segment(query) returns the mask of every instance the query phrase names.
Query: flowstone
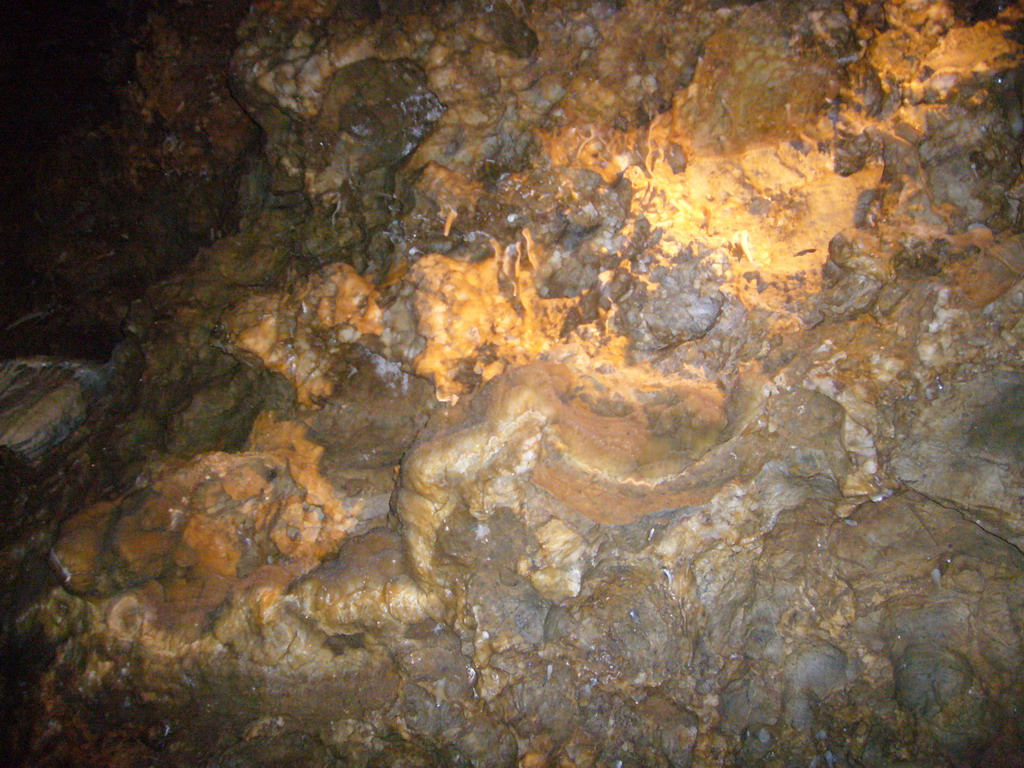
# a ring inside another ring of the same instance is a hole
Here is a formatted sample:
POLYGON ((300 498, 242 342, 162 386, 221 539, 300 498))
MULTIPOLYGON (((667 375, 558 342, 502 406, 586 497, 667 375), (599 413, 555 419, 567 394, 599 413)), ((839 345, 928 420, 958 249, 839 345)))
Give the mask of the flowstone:
MULTIPOLYGON (((1024 744, 1024 543, 1021 422, 1024 405, 1024 253, 1021 227, 1021 9, 1009 5, 983 18, 950 2, 513 2, 369 3, 269 0, 253 4, 231 65, 234 91, 266 135, 263 200, 239 232, 203 252, 189 271, 154 288, 127 318, 142 370, 111 383, 102 423, 86 417, 76 431, 73 470, 107 449, 124 458, 118 481, 4 553, 3 568, 25 587, 4 627, 12 649, 40 646, 35 714, 20 748, 29 763, 210 765, 730 766, 1014 766, 1024 744)), ((36 509, 79 486, 56 465, 36 509)))

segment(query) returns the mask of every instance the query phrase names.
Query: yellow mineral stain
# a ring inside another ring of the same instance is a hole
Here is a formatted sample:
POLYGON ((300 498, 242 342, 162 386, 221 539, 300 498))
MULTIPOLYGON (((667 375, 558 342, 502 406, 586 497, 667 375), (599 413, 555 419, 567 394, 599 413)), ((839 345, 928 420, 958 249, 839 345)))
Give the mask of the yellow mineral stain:
POLYGON ((304 499, 295 498, 285 505, 271 535, 272 539, 281 551, 290 556, 301 559, 319 560, 334 550, 345 536, 355 525, 362 507, 362 502, 354 502, 347 506, 339 497, 331 483, 320 472, 319 464, 324 448, 308 439, 305 425, 298 422, 277 419, 273 414, 265 413, 258 418, 253 430, 252 445, 260 450, 275 454, 285 462, 292 477, 305 491, 304 499))

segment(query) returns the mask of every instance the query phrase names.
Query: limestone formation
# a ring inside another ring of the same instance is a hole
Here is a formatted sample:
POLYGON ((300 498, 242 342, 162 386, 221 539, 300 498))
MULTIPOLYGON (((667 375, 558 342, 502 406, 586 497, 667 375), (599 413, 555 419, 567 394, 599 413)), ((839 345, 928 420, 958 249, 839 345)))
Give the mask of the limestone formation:
POLYGON ((256 191, 239 233, 219 239, 182 272, 153 286, 126 318, 140 361, 96 395, 98 416, 64 415, 79 425, 66 467, 108 456, 110 483, 77 499, 57 467, 18 503, 29 519, 56 498, 65 514, 4 548, 3 571, 15 576, 5 638, 21 655, 34 637, 50 654, 36 663, 33 708, 20 749, 31 765, 123 765, 552 766, 1019 766, 1024 743, 1024 175, 1024 13, 1017 4, 892 0, 379 2, 262 0, 251 5, 230 62, 231 91, 264 134, 256 191))

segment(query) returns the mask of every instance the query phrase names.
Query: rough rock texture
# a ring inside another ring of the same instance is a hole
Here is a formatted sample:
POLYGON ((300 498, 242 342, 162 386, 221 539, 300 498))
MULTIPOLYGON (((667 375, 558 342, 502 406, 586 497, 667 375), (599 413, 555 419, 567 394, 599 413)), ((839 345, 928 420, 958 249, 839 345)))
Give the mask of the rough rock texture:
POLYGON ((27 669, 4 696, 23 711, 11 752, 28 764, 542 766, 1024 766, 1024 235, 1021 223, 1023 13, 1011 4, 807 0, 748 2, 348 2, 267 0, 252 5, 231 63, 232 92, 264 132, 266 162, 241 231, 206 248, 188 271, 151 289, 127 316, 133 353, 120 359, 99 407, 41 466, 29 466, 16 509, 47 525, 4 546, 5 646, 27 669), (120 481, 73 504, 60 469, 82 467, 103 448, 120 481))

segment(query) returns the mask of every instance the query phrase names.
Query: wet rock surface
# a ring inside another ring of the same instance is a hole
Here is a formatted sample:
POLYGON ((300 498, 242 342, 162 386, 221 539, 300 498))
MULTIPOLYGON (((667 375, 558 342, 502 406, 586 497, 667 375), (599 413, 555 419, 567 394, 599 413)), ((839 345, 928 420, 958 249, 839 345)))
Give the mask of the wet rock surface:
MULTIPOLYGON (((22 430, 2 446, 4 703, 13 726, 4 748, 24 765, 1019 766, 1024 745, 1024 282, 1021 198, 1023 15, 1013 4, 768 2, 341 3, 268 1, 252 5, 230 64, 232 93, 264 133, 264 156, 250 168, 241 230, 206 247, 186 270, 153 286, 126 313, 126 343, 103 369, 103 383, 46 421, 10 383, 0 393, 0 423, 22 430)), ((158 36, 143 85, 162 93, 156 59, 176 50, 170 29, 158 36)))
POLYGON ((122 336, 121 325, 130 305, 153 283, 175 272, 188 263, 198 250, 236 229, 250 202, 244 191, 259 150, 257 131, 230 93, 224 73, 232 49, 231 38, 246 9, 244 3, 112 2, 54 3, 29 23, 39 31, 27 35, 15 19, 32 15, 25 9, 12 9, 11 29, 17 38, 5 54, 4 94, 10 105, 2 122, 4 177, 0 188, 5 214, 0 220, 0 233, 5 241, 4 278, 0 284, 0 356, 47 355, 105 361, 122 336))

